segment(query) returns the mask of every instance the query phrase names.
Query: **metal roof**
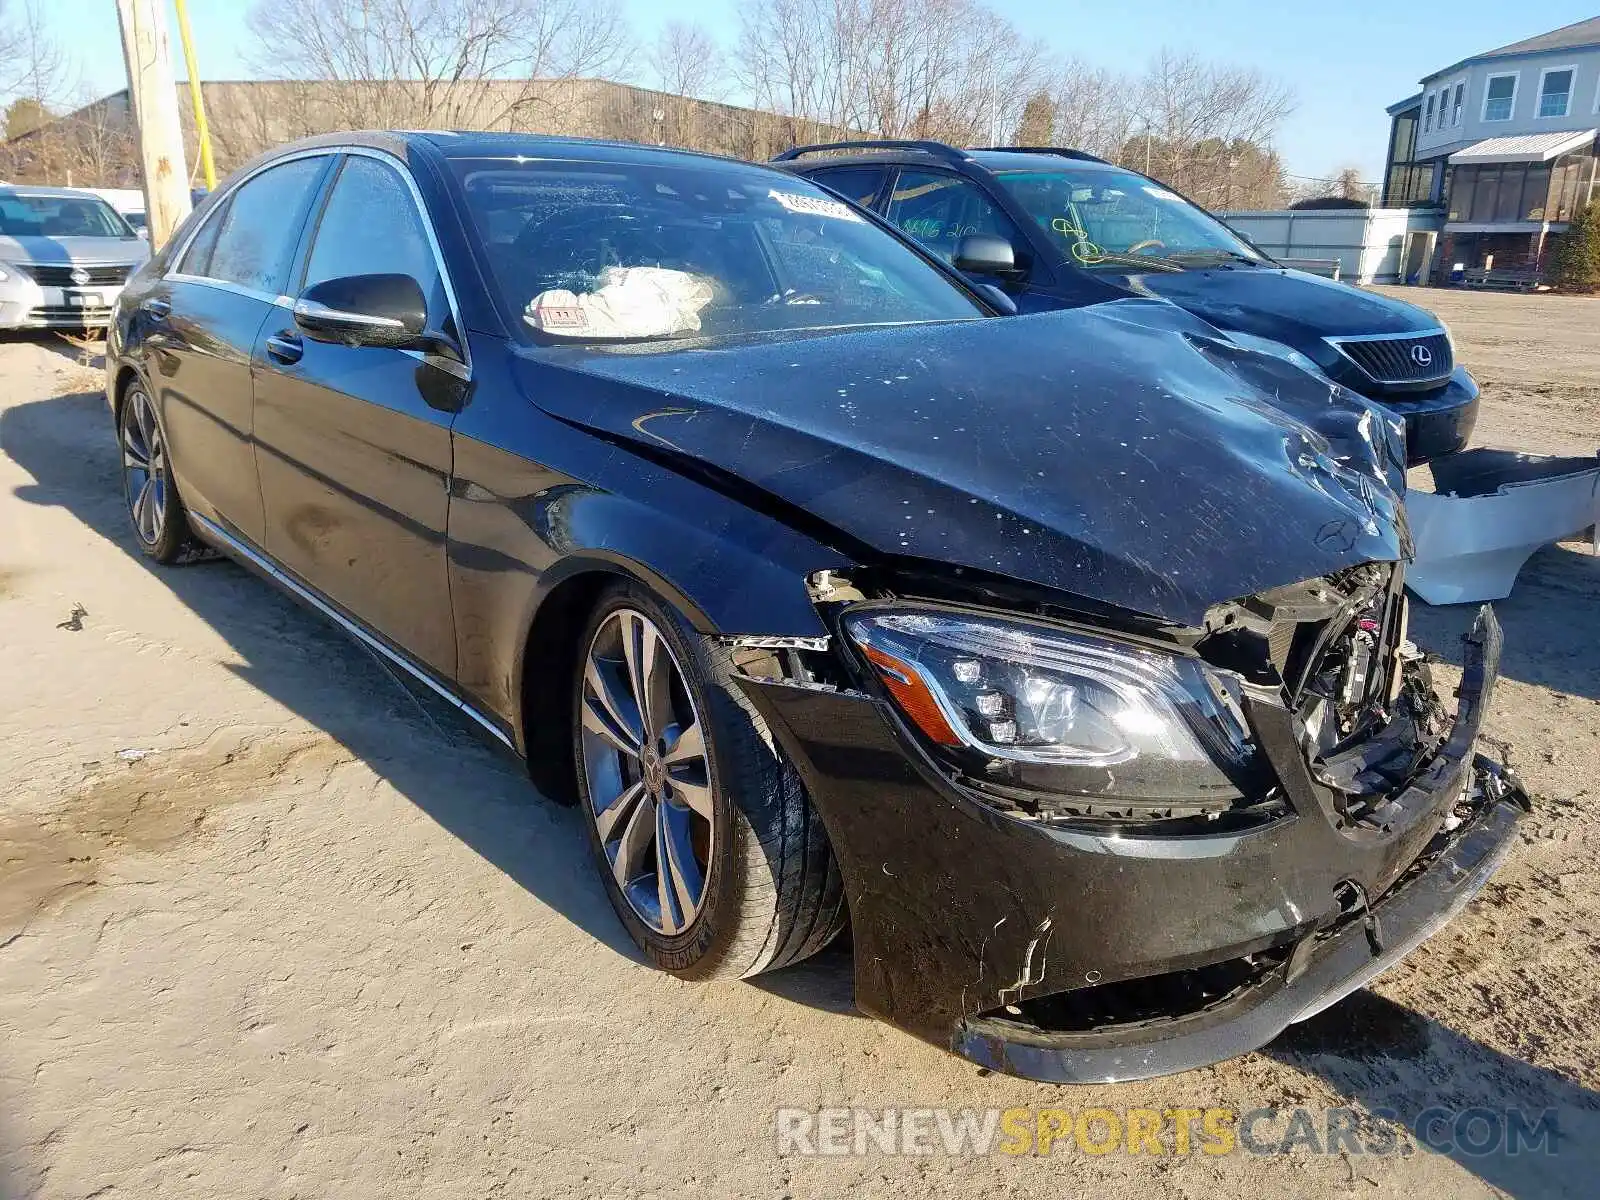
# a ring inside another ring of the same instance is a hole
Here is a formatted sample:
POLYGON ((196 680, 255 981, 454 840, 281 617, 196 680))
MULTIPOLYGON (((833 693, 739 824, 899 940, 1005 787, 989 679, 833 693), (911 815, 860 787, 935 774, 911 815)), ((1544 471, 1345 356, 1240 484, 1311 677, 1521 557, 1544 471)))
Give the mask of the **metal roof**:
POLYGON ((1575 132, 1568 131, 1497 137, 1480 141, 1450 155, 1449 160, 1452 165, 1472 163, 1545 162, 1594 142, 1597 133, 1595 129, 1575 132))

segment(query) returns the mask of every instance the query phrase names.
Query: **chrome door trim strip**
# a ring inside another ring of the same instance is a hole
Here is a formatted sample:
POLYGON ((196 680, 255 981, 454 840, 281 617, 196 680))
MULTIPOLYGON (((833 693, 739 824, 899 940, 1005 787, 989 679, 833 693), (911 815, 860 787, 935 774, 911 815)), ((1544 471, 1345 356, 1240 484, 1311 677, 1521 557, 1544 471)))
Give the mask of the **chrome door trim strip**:
POLYGON ((367 647, 382 655, 481 726, 508 748, 515 750, 514 742, 493 720, 447 689, 409 659, 345 616, 262 554, 229 533, 214 521, 192 512, 187 516, 206 537, 222 543, 231 552, 246 559, 273 581, 313 607, 367 647))
MULTIPOLYGON (((472 365, 467 332, 462 319, 456 291, 426 202, 408 164, 393 154, 376 148, 346 144, 339 149, 344 155, 370 158, 387 165, 398 174, 410 192, 416 212, 420 219, 445 291, 463 358, 461 365, 467 373, 459 378, 470 379, 472 365)), ((334 177, 333 186, 337 186, 338 178, 334 177)))

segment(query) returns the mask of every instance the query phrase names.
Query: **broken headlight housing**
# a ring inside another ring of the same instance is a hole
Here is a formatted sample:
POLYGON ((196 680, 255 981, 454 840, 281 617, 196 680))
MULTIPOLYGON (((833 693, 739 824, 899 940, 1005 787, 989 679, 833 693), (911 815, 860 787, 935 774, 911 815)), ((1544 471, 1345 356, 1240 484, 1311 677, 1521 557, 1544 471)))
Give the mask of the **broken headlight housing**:
POLYGON ((1249 732, 1238 704, 1233 679, 1194 658, 1100 636, 1011 619, 919 609, 871 608, 847 613, 842 624, 903 714, 926 738, 936 756, 981 787, 1009 792, 1103 798, 1172 811, 1204 812, 1228 807, 1237 801, 1255 758, 1249 732))

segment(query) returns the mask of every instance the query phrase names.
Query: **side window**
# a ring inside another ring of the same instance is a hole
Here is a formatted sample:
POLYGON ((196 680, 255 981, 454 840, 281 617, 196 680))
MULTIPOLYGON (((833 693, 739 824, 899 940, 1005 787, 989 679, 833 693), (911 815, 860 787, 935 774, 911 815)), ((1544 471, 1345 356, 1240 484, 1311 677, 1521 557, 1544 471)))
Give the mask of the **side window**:
POLYGON ((219 207, 208 215, 203 225, 185 251, 176 269, 178 273, 200 277, 207 275, 214 247, 223 224, 226 219, 229 201, 225 199, 219 207))
POLYGON ((960 177, 940 172, 907 169, 900 172, 887 213, 888 220, 948 263, 952 261, 959 239, 970 234, 991 234, 1007 239, 1021 255, 1026 244, 1008 217, 974 184, 960 177))
POLYGON ((817 171, 810 175, 813 180, 863 207, 870 207, 881 187, 885 173, 885 168, 863 167, 849 167, 817 171))
POLYGON ((286 286, 291 257, 300 232, 300 217, 327 161, 324 156, 297 159, 267 169, 241 185, 228 201, 203 275, 273 295, 281 294, 286 286))
POLYGON ((404 273, 416 279, 429 303, 429 310, 436 318, 445 311, 442 283, 427 232, 410 189, 394 167, 365 156, 349 156, 344 163, 320 219, 306 271, 305 288, 338 277, 380 273, 404 273))

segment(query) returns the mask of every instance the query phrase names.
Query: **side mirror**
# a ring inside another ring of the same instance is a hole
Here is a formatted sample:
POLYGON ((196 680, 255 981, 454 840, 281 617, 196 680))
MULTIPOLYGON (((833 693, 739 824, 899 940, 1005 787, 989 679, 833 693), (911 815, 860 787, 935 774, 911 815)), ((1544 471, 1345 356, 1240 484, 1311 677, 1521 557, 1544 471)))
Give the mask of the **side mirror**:
POLYGON ((412 348, 422 341, 427 322, 426 301, 418 281, 405 274, 368 274, 331 279, 307 288, 293 306, 294 322, 304 333, 316 340, 354 346, 412 348))
POLYGON ((961 238, 957 245, 952 265, 959 271, 972 274, 1006 276, 1016 274, 1017 268, 1014 248, 1005 238, 987 234, 969 234, 961 238))

